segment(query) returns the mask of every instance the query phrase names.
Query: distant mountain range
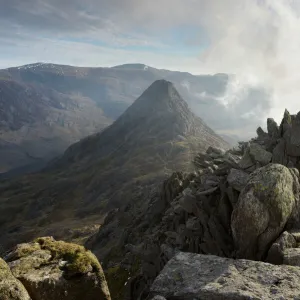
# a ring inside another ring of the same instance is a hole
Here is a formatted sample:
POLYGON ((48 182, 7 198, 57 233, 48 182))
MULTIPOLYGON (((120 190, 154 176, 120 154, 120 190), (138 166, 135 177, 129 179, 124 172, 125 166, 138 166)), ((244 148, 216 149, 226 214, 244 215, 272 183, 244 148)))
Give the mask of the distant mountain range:
MULTIPOLYGON (((142 64, 135 64, 123 65, 110 68, 88 68, 38 63, 19 67, 0 70, 0 172, 7 172, 11 175, 37 170, 44 166, 46 162, 60 154, 71 144, 90 134, 99 132, 119 117, 147 87, 157 80, 164 79, 171 81, 193 111, 197 108, 197 112, 211 127, 216 129, 220 128, 219 120, 215 112, 221 113, 221 106, 214 98, 224 93, 228 80, 228 75, 223 74, 196 76, 186 73, 155 69, 142 64)), ((235 139, 230 136, 228 140, 234 143, 235 139)), ((222 136, 227 139, 227 135, 222 136)))
POLYGON ((164 80, 158 80, 153 83, 116 121, 101 132, 90 136, 70 146, 64 154, 53 161, 43 172, 9 181, 4 181, 0 186, 0 226, 2 233, 0 240, 0 244, 8 246, 38 235, 53 235, 59 238, 72 239, 72 235, 69 230, 80 227, 93 226, 102 222, 105 215, 111 208, 124 207, 136 198, 144 198, 148 191, 148 187, 159 183, 173 172, 178 170, 187 171, 193 171, 192 161, 196 153, 205 151, 210 145, 227 149, 230 145, 222 139, 199 118, 190 111, 187 104, 182 98, 171 82, 164 80))

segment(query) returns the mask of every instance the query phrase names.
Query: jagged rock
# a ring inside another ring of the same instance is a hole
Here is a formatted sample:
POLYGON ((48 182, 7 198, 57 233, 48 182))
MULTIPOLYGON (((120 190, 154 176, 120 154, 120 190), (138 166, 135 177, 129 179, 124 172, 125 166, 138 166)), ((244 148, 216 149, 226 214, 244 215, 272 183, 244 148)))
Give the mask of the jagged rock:
POLYGON ((290 232, 284 231, 281 235, 272 245, 269 250, 268 255, 266 261, 273 264, 282 264, 284 259, 284 251, 289 248, 295 248, 297 244, 295 239, 292 234, 288 233, 290 232))
POLYGON ((266 165, 271 162, 272 157, 272 153, 269 152, 264 149, 259 145, 255 143, 251 143, 250 146, 249 150, 249 154, 252 159, 252 161, 259 162, 262 166, 266 165))
POLYGON ((300 248, 287 248, 289 249, 285 249, 283 255, 283 264, 287 265, 296 266, 300 267, 300 248))
POLYGON ((239 162, 239 167, 242 169, 248 169, 255 165, 255 162, 253 161, 251 156, 250 155, 250 147, 247 147, 245 150, 245 151, 242 158, 239 162))
POLYGON ((279 138, 280 134, 279 133, 279 128, 277 124, 273 118, 268 118, 267 121, 267 127, 268 133, 270 137, 275 139, 279 138))
POLYGON ((286 142, 284 139, 280 139, 277 145, 276 146, 273 151, 272 160, 273 163, 279 163, 277 164, 287 165, 288 161, 288 159, 286 153, 286 142))
POLYGON ((4 260, 0 258, 0 300, 31 300, 31 299, 28 293, 23 285, 19 280, 14 277, 9 267, 4 260))
POLYGON ((299 299, 300 268, 289 266, 279 266, 261 262, 244 260, 236 260, 209 255, 202 255, 190 253, 179 253, 167 263, 163 270, 155 280, 150 289, 150 298, 156 296, 162 296, 167 299, 186 300, 235 300, 258 299, 270 300, 279 299, 299 299))
POLYGON ((94 300, 111 300, 110 296, 102 268, 96 257, 92 253, 81 246, 60 241, 56 241, 52 238, 51 237, 40 238, 35 242, 24 244, 20 247, 16 247, 14 251, 7 256, 8 263, 14 276, 22 282, 31 297, 36 300, 49 300, 66 299, 75 300, 79 299, 94 300))
POLYGON ((249 174, 241 170, 233 169, 231 169, 229 174, 227 178, 228 183, 235 189, 240 192, 242 191, 242 190, 246 185, 249 178, 249 174))
POLYGON ((280 132, 281 136, 283 136, 287 130, 291 127, 292 123, 292 119, 290 113, 286 110, 288 109, 285 109, 284 116, 281 123, 280 128, 280 132))
POLYGON ((300 156, 300 114, 299 112, 296 116, 294 121, 292 121, 292 126, 285 131, 284 136, 283 136, 286 141, 286 149, 287 155, 294 157, 300 156))
POLYGON ((260 127, 258 127, 256 131, 257 134, 259 139, 263 139, 262 140, 267 138, 268 136, 268 134, 260 127))
POLYGON ((239 200, 234 209, 232 214, 231 223, 232 232, 237 252, 238 257, 250 259, 262 259, 267 253, 269 245, 275 240, 282 231, 293 211, 298 201, 297 195, 294 195, 295 185, 299 186, 299 182, 295 180, 291 170, 279 164, 270 164, 253 172, 246 186, 240 195, 239 200))

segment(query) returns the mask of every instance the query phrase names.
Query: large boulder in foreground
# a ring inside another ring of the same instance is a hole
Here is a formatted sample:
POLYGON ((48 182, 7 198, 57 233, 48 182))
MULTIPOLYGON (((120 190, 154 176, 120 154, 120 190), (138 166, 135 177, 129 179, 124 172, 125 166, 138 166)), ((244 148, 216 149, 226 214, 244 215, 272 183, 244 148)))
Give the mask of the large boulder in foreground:
POLYGON ((24 244, 20 244, 10 253, 5 258, 9 265, 14 276, 22 282, 31 297, 36 300, 58 300, 62 299, 69 300, 111 300, 110 296, 102 268, 96 257, 92 253, 81 246, 74 244, 61 241, 55 241, 52 237, 38 238, 35 242, 24 244))
POLYGON ((169 261, 152 285, 149 299, 201 300, 235 300, 258 299, 271 300, 278 299, 299 299, 300 295, 300 268, 289 266, 280 266, 256 261, 242 260, 236 260, 209 255, 202 255, 191 253, 185 253, 181 252, 169 261), (160 299, 158 296, 165 297, 160 299))
POLYGON ((298 178, 299 172, 295 169, 289 169, 283 165, 275 164, 270 164, 259 169, 252 173, 246 186, 240 194, 238 202, 233 211, 231 219, 231 225, 233 237, 237 251, 237 257, 242 258, 258 260, 265 258, 268 250, 271 245, 282 232, 287 222, 293 213, 293 210, 298 202, 299 183, 298 178))
POLYGON ((11 272, 9 267, 6 263, 5 261, 0 258, 0 300, 31 300, 31 299, 25 288, 20 281, 15 278, 11 272))

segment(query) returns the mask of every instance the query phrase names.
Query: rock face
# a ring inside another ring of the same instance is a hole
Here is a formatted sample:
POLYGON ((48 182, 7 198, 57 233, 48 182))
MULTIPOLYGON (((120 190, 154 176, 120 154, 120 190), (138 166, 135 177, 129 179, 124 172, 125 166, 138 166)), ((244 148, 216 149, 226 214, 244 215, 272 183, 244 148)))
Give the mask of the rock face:
POLYGON ((214 147, 209 147, 205 153, 200 153, 194 158, 195 172, 188 174, 173 174, 171 178, 165 181, 160 192, 142 206, 141 204, 133 203, 126 213, 129 220, 124 227, 124 213, 114 214, 90 242, 89 247, 102 256, 105 262, 111 264, 112 255, 103 255, 108 244, 115 240, 113 244, 117 245, 111 253, 119 253, 112 258, 118 265, 128 267, 129 258, 138 257, 141 267, 126 285, 129 291, 127 299, 144 299, 149 293, 150 285, 168 261, 180 251, 197 253, 232 258, 246 258, 256 260, 265 260, 277 264, 288 263, 292 265, 298 264, 298 247, 300 240, 299 194, 299 174, 298 170, 300 157, 290 155, 287 148, 294 148, 296 138, 288 138, 297 134, 297 116, 292 116, 286 111, 280 127, 272 119, 268 120, 268 133, 258 128, 257 137, 248 142, 240 142, 238 147, 227 151, 214 147), (119 233, 121 229, 124 234, 121 240, 119 233))
POLYGON ((250 176, 248 183, 239 196, 239 200, 232 214, 231 221, 231 226, 238 257, 250 259, 257 259, 259 260, 264 258, 271 244, 281 233, 298 201, 298 195, 293 191, 299 191, 299 184, 298 179, 290 169, 282 165, 276 164, 270 164, 253 172, 250 176))
POLYGON ((0 300, 31 300, 31 299, 28 293, 25 288, 19 280, 14 277, 5 261, 0 258, 0 300))
POLYGON ((97 259, 92 253, 81 246, 60 241, 55 241, 52 237, 38 238, 35 242, 19 245, 5 257, 13 275, 24 285, 32 299, 39 300, 51 300, 66 299, 75 300, 79 299, 94 300, 111 300, 110 295, 101 266, 97 259))
POLYGON ((150 295, 148 299, 153 299, 150 297, 165 297, 166 299, 187 300, 235 300, 258 299, 271 300, 278 299, 299 299, 300 295, 299 289, 300 275, 300 268, 288 266, 278 266, 256 261, 228 259, 210 255, 200 255, 189 253, 178 253, 174 258, 170 260, 163 270, 153 283, 150 295))

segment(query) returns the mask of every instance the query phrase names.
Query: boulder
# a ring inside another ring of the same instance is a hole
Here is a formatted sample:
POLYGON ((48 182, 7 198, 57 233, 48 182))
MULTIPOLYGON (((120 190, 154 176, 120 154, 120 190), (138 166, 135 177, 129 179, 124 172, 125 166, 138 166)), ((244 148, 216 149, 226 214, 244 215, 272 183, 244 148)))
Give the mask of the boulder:
POLYGON ((251 156, 250 155, 250 147, 247 147, 245 150, 245 151, 242 158, 239 162, 239 167, 242 169, 248 169, 255 165, 255 162, 253 161, 251 156))
POLYGON ((202 255, 190 253, 184 253, 180 252, 168 262, 164 268, 155 280, 150 289, 150 298, 156 296, 161 296, 167 299, 186 300, 232 300, 261 299, 267 300, 282 299, 299 299, 300 268, 289 266, 279 266, 256 261, 242 260, 236 260, 209 255, 202 255))
POLYGON ((0 300, 31 300, 31 299, 28 293, 23 285, 19 280, 14 277, 9 267, 4 260, 0 258, 0 300))
POLYGON ((241 170, 233 169, 231 169, 229 174, 227 178, 227 180, 230 186, 231 186, 238 191, 241 192, 242 190, 246 185, 249 178, 249 174, 241 170))
POLYGON ((296 240, 293 235, 286 231, 281 234, 281 235, 272 245, 268 252, 267 260, 266 261, 273 264, 282 264, 284 259, 284 252, 286 249, 296 247, 297 243, 296 240))
POLYGON ((92 253, 81 246, 61 241, 56 241, 50 237, 38 238, 35 242, 19 245, 7 256, 7 260, 13 274, 16 278, 22 282, 31 297, 36 300, 49 300, 68 299, 77 300, 81 299, 92 300, 111 300, 110 296, 102 268, 96 257, 92 253))
POLYGON ((259 145, 255 143, 251 143, 250 146, 249 150, 249 154, 252 159, 252 161, 259 162, 262 166, 266 165, 271 162, 272 157, 272 153, 269 152, 264 149, 259 145))
POLYGON ((295 187, 300 185, 296 179, 293 170, 278 164, 270 164, 259 169, 252 173, 246 186, 240 194, 238 202, 233 211, 231 218, 231 225, 234 242, 237 250, 237 257, 242 258, 262 260, 265 257, 272 243, 280 234, 292 214, 294 208, 298 202, 298 195, 294 195, 295 187))
POLYGON ((286 142, 284 139, 280 139, 278 143, 275 147, 273 151, 272 160, 273 163, 276 163, 281 164, 286 166, 288 163, 288 159, 286 153, 286 142))
POLYGON ((290 249, 286 249, 283 254, 283 264, 287 265, 298 266, 299 268, 300 264, 300 248, 288 248, 290 249))

